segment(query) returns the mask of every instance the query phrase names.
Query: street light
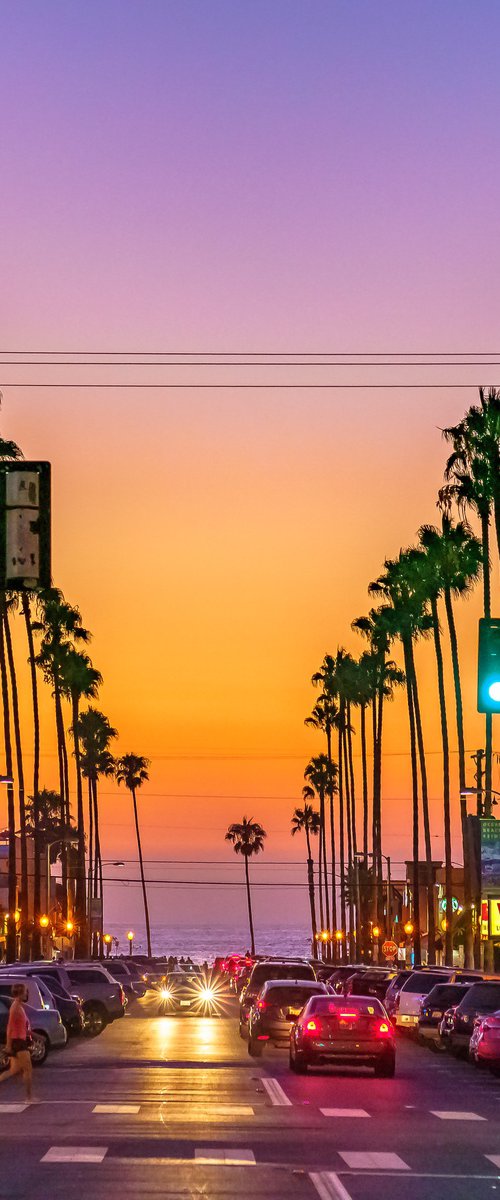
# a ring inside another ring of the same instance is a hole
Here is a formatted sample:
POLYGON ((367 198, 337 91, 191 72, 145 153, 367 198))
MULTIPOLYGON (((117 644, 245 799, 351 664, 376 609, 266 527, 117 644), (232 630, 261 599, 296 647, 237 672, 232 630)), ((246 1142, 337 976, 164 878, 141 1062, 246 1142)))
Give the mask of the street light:
POLYGON ((103 940, 106 946, 106 957, 109 958, 111 949, 112 941, 112 934, 104 934, 103 940))
POLYGON ((408 920, 405 924, 404 926, 404 930, 405 934, 409 937, 413 934, 414 930, 414 926, 412 921, 408 920))
POLYGON ((128 931, 127 936, 127 938, 129 942, 129 955, 132 956, 133 950, 134 932, 132 931, 128 931))
POLYGON ((50 924, 50 920, 48 915, 42 914, 39 919, 39 922, 41 929, 46 930, 50 924))

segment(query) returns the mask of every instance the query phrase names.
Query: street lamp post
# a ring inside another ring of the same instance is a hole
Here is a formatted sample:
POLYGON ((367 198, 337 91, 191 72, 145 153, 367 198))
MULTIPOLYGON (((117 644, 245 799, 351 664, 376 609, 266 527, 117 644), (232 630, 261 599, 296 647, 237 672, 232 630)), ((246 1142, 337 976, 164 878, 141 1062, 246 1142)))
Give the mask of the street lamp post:
POLYGON ((127 936, 127 937, 129 944, 129 956, 132 956, 133 952, 134 932, 132 931, 128 931, 127 936))

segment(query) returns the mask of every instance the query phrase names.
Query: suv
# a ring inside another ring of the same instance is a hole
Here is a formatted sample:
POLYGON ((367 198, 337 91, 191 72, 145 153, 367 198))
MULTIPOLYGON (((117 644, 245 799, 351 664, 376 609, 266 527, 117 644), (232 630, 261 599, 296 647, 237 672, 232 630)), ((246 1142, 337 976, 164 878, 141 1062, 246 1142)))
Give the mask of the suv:
POLYGON ((395 1011, 395 1019, 396 1027, 401 1030, 415 1030, 418 1024, 421 1003, 433 988, 438 984, 450 982, 450 975, 445 973, 427 969, 413 972, 402 986, 396 998, 395 1011))
POLYGON ((106 1025, 115 1019, 124 1015, 126 1006, 126 998, 122 987, 109 973, 101 963, 90 964, 68 961, 63 964, 50 964, 46 962, 36 965, 36 974, 45 979, 50 988, 50 975, 54 974, 60 983, 73 995, 77 994, 82 999, 85 1021, 84 1033, 88 1036, 95 1036, 101 1032, 106 1025))
POLYGON ((457 1006, 461 1002, 471 985, 467 983, 446 983, 435 985, 428 994, 422 1003, 418 1023, 418 1039, 420 1043, 428 1045, 434 1049, 444 1049, 439 1030, 440 1023, 444 1016, 446 1010, 452 1006, 457 1006))
POLYGON ((328 988, 324 983, 293 979, 289 980, 270 980, 264 984, 251 1010, 249 1018, 249 1031, 248 1052, 253 1057, 261 1057, 264 1045, 267 1041, 276 1046, 283 1045, 289 1047, 291 1029, 302 1009, 311 996, 328 995, 328 988))
POLYGON ((466 994, 459 1004, 453 1009, 453 1016, 447 1031, 447 1043, 452 1052, 459 1055, 467 1052, 475 1020, 479 1017, 485 1016, 500 1009, 500 978, 496 981, 482 981, 471 985, 467 990, 466 994))
POLYGON ((305 960, 264 960, 256 963, 252 969, 249 981, 241 995, 240 1000, 239 1027, 240 1036, 246 1038, 247 1029, 250 1012, 255 1000, 263 985, 269 980, 308 980, 316 983, 316 977, 313 967, 305 960))

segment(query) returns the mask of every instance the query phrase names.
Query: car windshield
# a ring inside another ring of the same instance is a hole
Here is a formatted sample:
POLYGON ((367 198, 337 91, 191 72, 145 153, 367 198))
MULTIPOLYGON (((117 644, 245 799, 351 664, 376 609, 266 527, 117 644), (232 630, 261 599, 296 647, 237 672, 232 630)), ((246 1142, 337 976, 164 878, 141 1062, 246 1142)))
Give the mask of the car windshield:
POLYGON ((480 983, 471 987, 462 1001, 460 1005, 460 1010, 465 1010, 486 1009, 490 1011, 494 1011, 500 1007, 500 983, 480 983))
POLYGON ((402 989, 403 993, 414 993, 426 995, 430 992, 433 987, 439 983, 446 982, 446 976, 429 972, 419 973, 412 975, 402 989))
POLYGON ((265 991, 265 998, 268 1003, 282 1007, 287 1007, 302 1008, 311 995, 311 989, 306 987, 302 988, 298 987, 273 987, 265 991))
POLYGON ((311 997, 306 1010, 321 1015, 348 1013, 348 1011, 355 1011, 365 1015, 384 1015, 384 1009, 377 999, 370 997, 363 997, 351 996, 344 998, 332 996, 328 997, 311 997))

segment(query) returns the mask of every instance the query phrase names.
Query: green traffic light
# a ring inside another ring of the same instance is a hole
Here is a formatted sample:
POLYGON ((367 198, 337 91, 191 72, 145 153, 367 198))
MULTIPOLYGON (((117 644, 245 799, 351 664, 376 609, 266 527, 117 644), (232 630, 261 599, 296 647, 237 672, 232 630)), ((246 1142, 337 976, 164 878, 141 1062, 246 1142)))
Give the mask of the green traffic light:
POLYGON ((479 622, 478 685, 478 711, 484 713, 500 713, 500 618, 482 618, 479 622))
POLYGON ((500 702, 500 681, 494 681, 489 685, 488 690, 488 695, 490 696, 491 700, 497 703, 500 702))

